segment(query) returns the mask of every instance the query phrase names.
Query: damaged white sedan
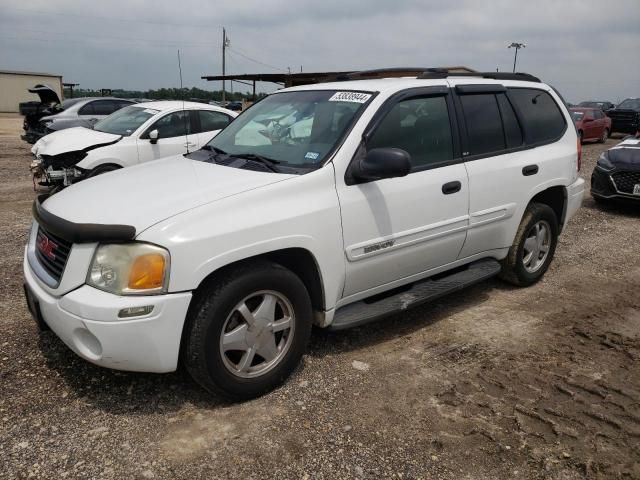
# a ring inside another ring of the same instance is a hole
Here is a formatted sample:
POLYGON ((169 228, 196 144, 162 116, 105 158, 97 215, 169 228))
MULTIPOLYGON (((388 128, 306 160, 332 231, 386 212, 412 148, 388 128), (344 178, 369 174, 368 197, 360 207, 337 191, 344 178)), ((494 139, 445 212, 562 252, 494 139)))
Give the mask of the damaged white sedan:
POLYGON ((199 103, 176 101, 158 101, 133 105, 120 110, 95 124, 93 129, 77 127, 55 132, 42 138, 33 146, 32 151, 35 158, 31 165, 35 183, 51 188, 56 191, 80 180, 125 167, 131 166, 164 157, 192 152, 209 142, 214 136, 237 116, 236 112, 215 106, 199 103))

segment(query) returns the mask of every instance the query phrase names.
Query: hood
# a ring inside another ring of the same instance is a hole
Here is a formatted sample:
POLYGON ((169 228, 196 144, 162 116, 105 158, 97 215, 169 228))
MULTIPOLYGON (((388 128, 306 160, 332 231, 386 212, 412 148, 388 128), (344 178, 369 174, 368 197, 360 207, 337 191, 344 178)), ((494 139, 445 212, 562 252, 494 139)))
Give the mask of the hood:
POLYGON ((45 84, 37 84, 32 88, 27 91, 38 95, 42 104, 60 104, 61 101, 57 93, 49 86, 45 84))
POLYGON ((74 127, 54 132, 43 137, 33 146, 31 151, 35 155, 44 155, 53 156, 69 152, 86 150, 115 143, 120 140, 122 136, 89 129, 82 127, 74 127))
POLYGON ((640 139, 631 138, 622 142, 616 146, 607 151, 607 159, 617 168, 634 171, 640 171, 640 139))
POLYGON ((278 173, 257 172, 212 164, 175 156, 115 171, 79 182, 52 196, 43 203, 43 208, 53 214, 71 222, 82 223, 115 224, 134 226, 138 235, 147 228, 167 218, 202 205, 298 176, 278 173))

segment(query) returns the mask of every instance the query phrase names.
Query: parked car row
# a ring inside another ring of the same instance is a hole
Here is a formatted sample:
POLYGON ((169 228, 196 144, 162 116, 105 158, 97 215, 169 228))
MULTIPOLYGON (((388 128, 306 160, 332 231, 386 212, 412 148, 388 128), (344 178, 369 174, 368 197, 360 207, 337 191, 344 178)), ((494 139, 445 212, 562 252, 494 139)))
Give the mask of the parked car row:
MULTIPOLYGON (((571 107, 578 110, 588 108, 597 111, 603 111, 605 115, 611 119, 611 123, 608 129, 608 133, 619 133, 634 134, 640 127, 640 98, 627 98, 617 106, 611 102, 607 101, 586 101, 582 102, 575 107, 571 107)), ((604 127, 600 126, 597 131, 602 134, 604 127)))

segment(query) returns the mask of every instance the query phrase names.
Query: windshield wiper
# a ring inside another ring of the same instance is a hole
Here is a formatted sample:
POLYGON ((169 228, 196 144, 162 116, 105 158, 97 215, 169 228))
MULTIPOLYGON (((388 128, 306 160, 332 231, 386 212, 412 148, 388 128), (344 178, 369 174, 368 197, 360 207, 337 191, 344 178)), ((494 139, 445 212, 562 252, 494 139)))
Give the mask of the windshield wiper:
POLYGON ((268 167, 272 172, 280 173, 280 171, 277 167, 277 165, 282 162, 264 156, 252 153, 245 154, 230 154, 229 156, 257 162, 262 164, 268 167))
POLYGON ((222 154, 224 155, 227 153, 221 149, 218 148, 210 145, 206 145, 202 147, 203 150, 212 151, 218 154, 222 154))

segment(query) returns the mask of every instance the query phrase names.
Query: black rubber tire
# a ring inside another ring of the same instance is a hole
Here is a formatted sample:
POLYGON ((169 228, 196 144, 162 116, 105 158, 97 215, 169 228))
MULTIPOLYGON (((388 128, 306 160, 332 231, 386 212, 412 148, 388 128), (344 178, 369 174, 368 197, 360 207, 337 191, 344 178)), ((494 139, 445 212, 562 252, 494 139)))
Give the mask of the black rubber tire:
POLYGON ((272 390, 284 382, 298 365, 306 349, 312 326, 312 308, 310 298, 305 286, 298 276, 289 270, 278 264, 266 261, 258 261, 242 265, 201 286, 192 300, 183 334, 182 353, 182 361, 195 381, 208 391, 231 400, 244 400, 257 397, 272 390), (224 365, 220 351, 219 338, 226 319, 230 311, 245 297, 253 292, 267 289, 279 292, 289 299, 295 313, 295 326, 292 343, 285 356, 276 367, 259 377, 247 379, 233 375, 224 365))
POLYGON ((558 221, 554 211, 548 205, 539 203, 531 203, 526 209, 518 229, 513 243, 506 258, 501 261, 502 267, 500 278, 507 282, 517 286, 524 287, 529 286, 539 281, 547 270, 553 258, 557 244, 559 232, 558 221), (522 261, 523 255, 524 243, 526 239, 526 235, 533 226, 540 220, 544 220, 548 222, 551 228, 551 242, 549 252, 545 262, 539 270, 533 273, 527 272, 522 261))
POLYGON ((104 166, 99 166, 93 169, 87 174, 86 178, 91 178, 106 173, 120 169, 122 167, 115 165, 102 165, 104 166))

